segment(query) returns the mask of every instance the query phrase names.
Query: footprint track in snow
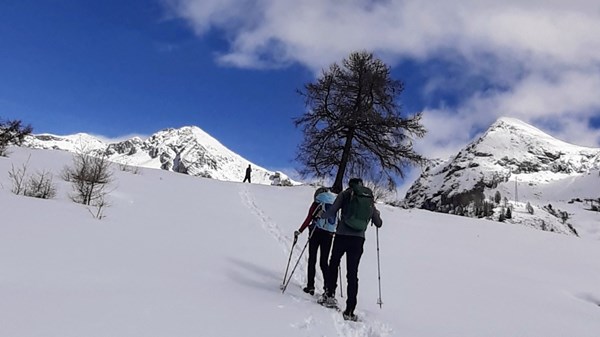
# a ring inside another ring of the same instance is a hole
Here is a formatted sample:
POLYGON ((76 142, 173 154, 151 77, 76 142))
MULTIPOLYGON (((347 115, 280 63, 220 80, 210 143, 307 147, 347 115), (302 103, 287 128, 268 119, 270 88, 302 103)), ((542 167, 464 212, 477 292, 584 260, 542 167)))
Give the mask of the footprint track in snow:
MULTIPOLYGON (((286 256, 289 256, 290 251, 293 241, 292 237, 285 235, 279 226, 257 206, 249 191, 248 187, 243 186, 239 193, 241 199, 244 204, 260 221, 260 223, 264 230, 270 234, 280 245, 286 256)), ((294 275, 294 281, 302 284, 306 281, 303 275, 306 275, 306 263, 303 258, 299 263, 294 275)), ((294 247, 295 254, 293 254, 289 272, 290 272, 301 251, 303 245, 298 242, 294 247)))

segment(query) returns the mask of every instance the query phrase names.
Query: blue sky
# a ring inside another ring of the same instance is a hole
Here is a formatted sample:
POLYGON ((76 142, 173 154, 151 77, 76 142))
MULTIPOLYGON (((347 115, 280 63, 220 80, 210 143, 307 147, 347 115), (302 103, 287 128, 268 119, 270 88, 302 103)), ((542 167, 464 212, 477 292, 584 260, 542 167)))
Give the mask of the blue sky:
POLYGON ((371 50, 393 68, 393 76, 404 81, 407 88, 401 98, 405 113, 423 112, 429 135, 415 142, 415 148, 431 157, 451 155, 500 116, 520 118, 564 140, 587 146, 600 146, 600 6, 597 1, 550 2, 539 0, 517 1, 467 0, 439 1, 307 0, 139 0, 117 1, 61 0, 51 1, 0 1, 0 118, 21 119, 33 125, 36 133, 73 134, 81 131, 114 139, 131 135, 148 135, 165 128, 196 124, 232 150, 263 167, 286 170, 294 166, 295 149, 302 136, 291 121, 305 110, 302 99, 295 91, 316 77, 321 69, 357 50, 371 50))

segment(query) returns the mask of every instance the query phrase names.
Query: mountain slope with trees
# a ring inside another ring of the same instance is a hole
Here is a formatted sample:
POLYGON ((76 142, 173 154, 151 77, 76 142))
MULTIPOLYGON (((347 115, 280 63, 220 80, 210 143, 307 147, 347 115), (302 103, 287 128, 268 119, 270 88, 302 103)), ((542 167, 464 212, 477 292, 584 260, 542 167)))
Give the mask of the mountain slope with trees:
POLYGON ((600 149, 577 146, 558 140, 543 132, 521 121, 511 118, 500 118, 480 137, 468 145, 455 156, 445 161, 436 161, 430 166, 425 167, 422 174, 406 193, 405 201, 410 206, 446 213, 487 218, 524 224, 539 229, 574 235, 578 235, 577 230, 569 220, 569 212, 556 207, 557 201, 565 205, 570 201, 597 200, 600 196, 600 149), (582 184, 591 184, 592 188, 577 188, 582 184), (511 213, 507 219, 507 212, 511 213))

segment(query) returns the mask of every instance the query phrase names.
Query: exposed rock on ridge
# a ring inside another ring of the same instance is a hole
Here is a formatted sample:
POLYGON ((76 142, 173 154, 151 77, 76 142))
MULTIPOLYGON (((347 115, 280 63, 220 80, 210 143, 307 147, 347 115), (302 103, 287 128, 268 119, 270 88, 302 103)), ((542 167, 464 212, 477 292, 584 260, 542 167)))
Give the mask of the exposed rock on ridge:
POLYGON ((34 148, 57 149, 74 152, 79 151, 87 151, 99 155, 106 153, 111 161, 132 166, 155 168, 197 176, 228 181, 242 181, 249 163, 252 167, 252 183, 289 185, 296 184, 280 172, 272 172, 252 163, 230 150, 199 128, 194 126, 187 126, 178 129, 170 128, 157 132, 145 140, 137 137, 114 143, 106 143, 92 136, 85 134, 80 134, 69 136, 58 136, 45 134, 30 136, 23 145, 34 148))
MULTIPOLYGON (((556 183, 568 178, 573 179, 600 170, 600 149, 577 146, 556 139, 534 127, 523 122, 512 118, 502 118, 497 121, 480 137, 461 150, 456 156, 445 161, 437 161, 425 168, 419 178, 408 191, 405 198, 407 205, 442 212, 473 216, 471 209, 491 199, 497 190, 511 202, 513 207, 523 206, 516 201, 536 203, 542 208, 542 204, 548 201, 541 195, 545 185, 556 183)), ((545 227, 553 231, 568 233, 575 232, 565 224, 557 223, 549 226, 548 220, 531 226, 538 228, 545 227)), ((497 218, 500 210, 496 204, 495 216, 489 216, 497 218)), ((583 197, 578 195, 569 196, 563 198, 583 197)), ((598 184, 600 191, 600 178, 598 184)))

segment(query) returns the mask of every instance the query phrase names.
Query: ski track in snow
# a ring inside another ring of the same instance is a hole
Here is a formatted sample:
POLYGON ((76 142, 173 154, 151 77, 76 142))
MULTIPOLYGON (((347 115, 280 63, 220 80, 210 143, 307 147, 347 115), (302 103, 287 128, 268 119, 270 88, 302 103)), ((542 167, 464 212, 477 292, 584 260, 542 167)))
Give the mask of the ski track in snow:
MULTIPOLYGON (((344 320, 340 312, 326 308, 321 309, 332 311, 331 315, 337 335, 341 337, 386 337, 391 335, 393 331, 388 325, 379 321, 368 322, 366 313, 359 310, 355 311, 359 317, 359 322, 349 322, 344 320)), ((260 221, 261 225, 265 231, 275 238, 282 248, 284 253, 288 256, 293 240, 291 237, 286 236, 277 224, 257 206, 247 186, 243 185, 239 193, 241 199, 244 204, 260 221)), ((294 281, 303 284, 305 281, 304 275, 306 274, 306 259, 301 259, 294 274, 294 281)), ((291 326, 300 329, 310 330, 315 320, 314 316, 310 315, 300 323, 292 323, 291 326)), ((294 247, 295 254, 293 254, 290 264, 290 273, 296 262, 304 244, 299 242, 294 247)), ((318 305, 312 296, 310 300, 305 298, 294 295, 290 295, 294 301, 301 302, 309 302, 318 305)))

